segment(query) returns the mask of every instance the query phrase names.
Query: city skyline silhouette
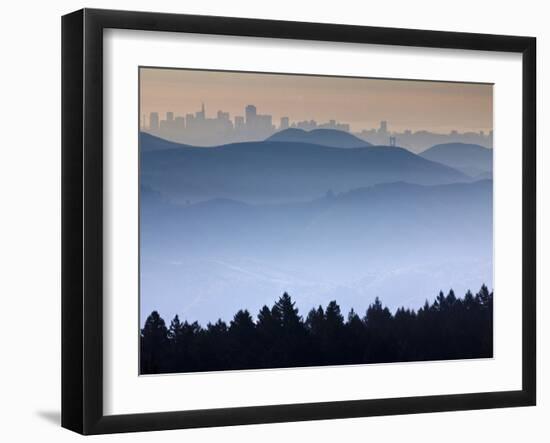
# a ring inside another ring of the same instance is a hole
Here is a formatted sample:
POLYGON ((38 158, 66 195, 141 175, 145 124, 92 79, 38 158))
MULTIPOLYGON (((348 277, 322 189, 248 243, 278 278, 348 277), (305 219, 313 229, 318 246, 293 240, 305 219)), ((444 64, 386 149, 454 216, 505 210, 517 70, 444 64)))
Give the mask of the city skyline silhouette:
POLYGON ((164 111, 164 120, 158 111, 151 111, 149 115, 141 115, 140 122, 140 130, 171 141, 196 146, 214 146, 237 142, 259 141, 267 138, 278 132, 292 128, 308 131, 319 129, 330 129, 352 133, 367 142, 376 145, 398 145, 409 149, 414 152, 420 152, 438 143, 459 142, 479 144, 484 147, 492 148, 493 131, 465 132, 451 131, 447 133, 435 133, 421 129, 416 131, 408 129, 401 132, 391 130, 391 122, 381 120, 378 127, 361 130, 353 133, 350 128, 350 124, 332 119, 325 122, 318 122, 314 119, 294 121, 287 116, 280 117, 276 122, 271 114, 260 114, 255 104, 249 104, 243 107, 242 115, 231 116, 229 112, 220 109, 211 116, 207 115, 206 106, 202 101, 200 110, 185 115, 178 115, 172 111, 164 111))
MULTIPOLYGON (((222 128, 230 123, 240 136, 228 141, 208 135, 214 142, 194 137, 190 140, 180 137, 167 137, 173 141, 190 142, 198 146, 216 145, 238 141, 255 141, 285 127, 282 121, 288 118, 289 124, 306 130, 315 129, 315 124, 350 132, 377 144, 389 144, 389 137, 376 137, 382 121, 386 122, 388 132, 399 134, 402 142, 416 132, 443 135, 470 134, 469 140, 430 137, 424 142, 460 141, 478 143, 486 147, 492 146, 489 135, 492 130, 493 85, 489 84, 412 80, 383 79, 293 74, 281 74, 142 67, 140 71, 140 127, 148 131, 150 113, 158 113, 159 130, 162 119, 170 123, 170 114, 175 122, 163 125, 185 126, 187 117, 192 115, 200 120, 202 103, 206 106, 205 118, 209 121, 206 126, 210 129, 217 124, 222 128), (248 104, 257 108, 255 125, 246 125, 246 110, 248 104), (257 134, 254 130, 247 138, 241 133, 244 126, 265 128, 257 134), (482 134, 486 137, 478 137, 472 134, 482 134)), ((413 139, 409 148, 414 151, 430 147, 413 139)))

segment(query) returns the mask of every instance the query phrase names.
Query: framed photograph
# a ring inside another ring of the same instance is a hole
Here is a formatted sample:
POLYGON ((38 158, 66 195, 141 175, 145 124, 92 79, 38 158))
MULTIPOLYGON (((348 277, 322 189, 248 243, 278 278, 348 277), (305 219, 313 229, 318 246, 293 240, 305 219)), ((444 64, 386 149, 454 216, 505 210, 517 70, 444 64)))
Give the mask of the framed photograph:
POLYGON ((83 9, 62 19, 62 222, 62 426, 83 434, 92 434, 522 406, 536 404, 535 306, 536 210, 535 110, 535 38, 231 18, 83 9))

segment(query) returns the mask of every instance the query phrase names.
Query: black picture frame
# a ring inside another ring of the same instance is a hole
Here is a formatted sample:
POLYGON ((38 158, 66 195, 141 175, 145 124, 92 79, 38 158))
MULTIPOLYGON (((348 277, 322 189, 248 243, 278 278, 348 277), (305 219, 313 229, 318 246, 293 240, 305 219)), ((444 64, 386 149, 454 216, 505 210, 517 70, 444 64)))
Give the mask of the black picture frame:
POLYGON ((311 420, 536 405, 536 96, 536 38, 525 37, 432 31, 220 17, 83 9, 64 16, 62 20, 62 426, 82 434, 96 434, 311 420), (522 284, 522 389, 515 391, 493 392, 295 404, 120 415, 103 415, 103 297, 102 293, 103 245, 103 147, 103 31, 108 28, 307 40, 508 52, 522 54, 523 76, 522 119, 523 189, 523 233, 522 284))

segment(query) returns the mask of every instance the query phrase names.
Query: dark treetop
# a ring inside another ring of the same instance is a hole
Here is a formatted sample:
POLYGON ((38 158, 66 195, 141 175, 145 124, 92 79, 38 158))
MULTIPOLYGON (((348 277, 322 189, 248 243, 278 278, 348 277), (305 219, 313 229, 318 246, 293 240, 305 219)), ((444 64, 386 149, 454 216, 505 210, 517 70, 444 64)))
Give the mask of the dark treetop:
POLYGON ((156 311, 152 312, 141 331, 140 374, 147 374, 293 367, 480 358, 490 358, 493 354, 493 295, 484 284, 475 296, 469 290, 463 298, 457 298, 452 290, 445 296, 441 291, 432 304, 427 302, 417 311, 401 308, 393 314, 376 298, 362 318, 352 309, 345 320, 336 301, 331 301, 325 308, 321 306, 311 310, 305 319, 301 317, 290 296, 285 292, 272 307, 263 306, 255 321, 247 310, 239 310, 228 325, 220 320, 203 328, 197 323, 181 322, 177 314, 168 327, 156 311))

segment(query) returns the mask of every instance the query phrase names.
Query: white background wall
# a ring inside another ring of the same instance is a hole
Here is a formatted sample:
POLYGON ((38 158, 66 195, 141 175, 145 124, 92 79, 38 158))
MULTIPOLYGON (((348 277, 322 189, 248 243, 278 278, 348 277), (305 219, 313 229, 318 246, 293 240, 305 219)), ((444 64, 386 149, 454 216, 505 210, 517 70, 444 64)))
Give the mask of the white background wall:
POLYGON ((550 325, 545 321, 549 304, 545 297, 550 287, 550 277, 541 275, 550 267, 550 233, 539 228, 550 221, 550 179, 542 176, 550 171, 550 157, 543 152, 545 123, 550 120, 550 95, 542 80, 550 75, 550 34, 544 2, 533 0, 517 2, 486 2, 463 0, 459 2, 391 0, 382 2, 279 0, 271 2, 236 0, 203 0, 196 2, 125 0, 73 2, 59 0, 48 2, 5 2, 2 7, 0 89, 0 205, 1 209, 0 224, 0 438, 4 441, 71 441, 83 438, 59 427, 60 395, 60 15, 82 7, 151 10, 171 12, 236 16, 474 32, 530 35, 538 37, 539 258, 538 324, 539 374, 538 407, 528 408, 386 417, 138 434, 96 437, 94 441, 114 440, 144 442, 174 439, 207 442, 222 441, 227 442, 332 441, 336 439, 354 439, 370 441, 474 442, 486 439, 496 442, 546 442, 550 440, 550 383, 546 377, 550 368, 550 325))

